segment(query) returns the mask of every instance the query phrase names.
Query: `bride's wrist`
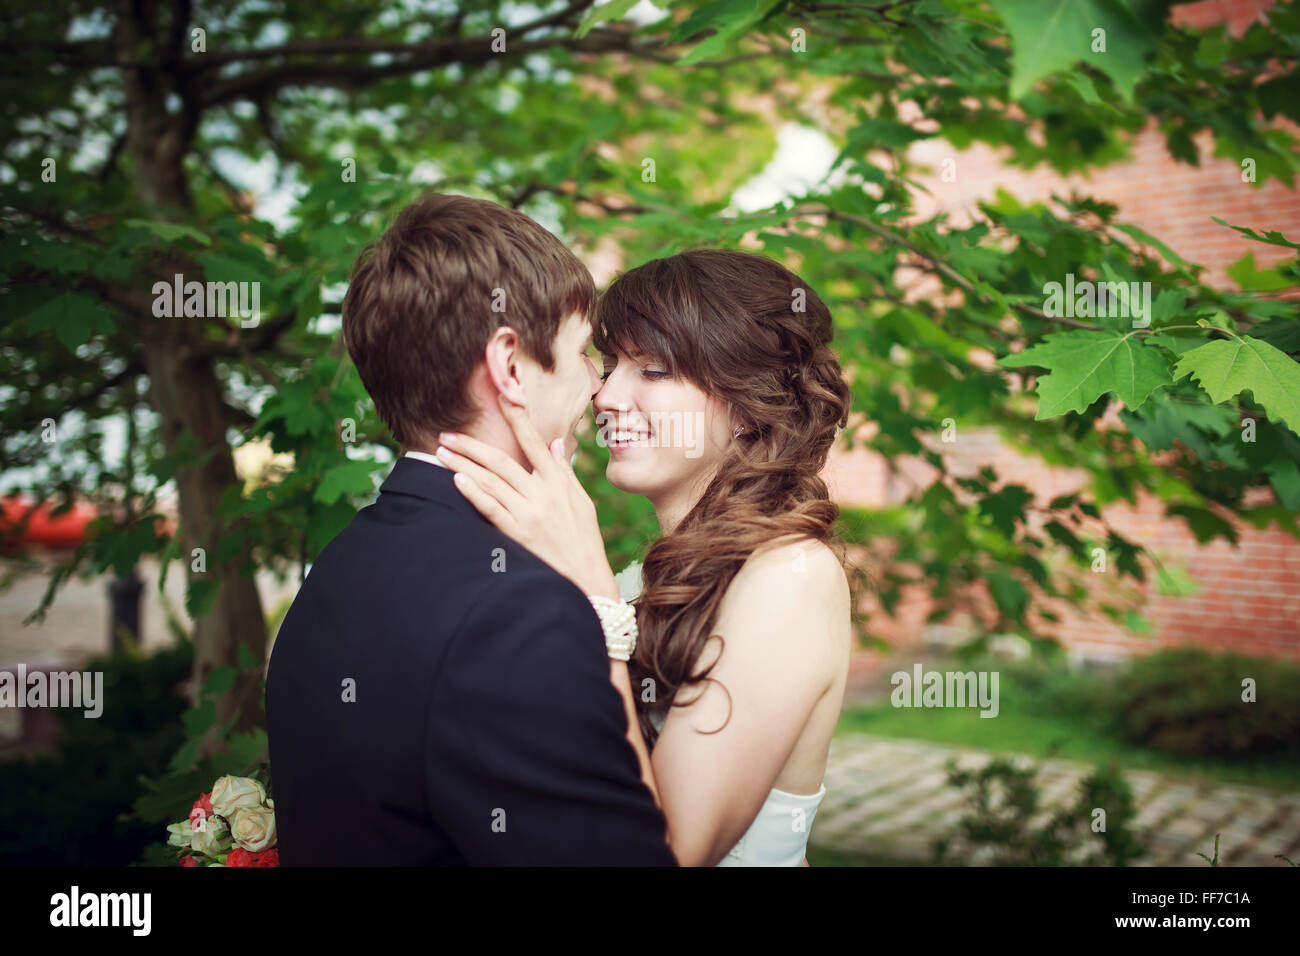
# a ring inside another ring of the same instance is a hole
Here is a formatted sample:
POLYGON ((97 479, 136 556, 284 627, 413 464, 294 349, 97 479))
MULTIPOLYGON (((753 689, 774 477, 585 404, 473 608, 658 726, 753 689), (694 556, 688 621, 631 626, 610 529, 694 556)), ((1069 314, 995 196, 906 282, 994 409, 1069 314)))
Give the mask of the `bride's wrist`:
POLYGON ((583 590, 588 597, 596 596, 608 598, 615 601, 622 601, 618 585, 612 572, 607 567, 602 574, 596 575, 589 579, 583 590))

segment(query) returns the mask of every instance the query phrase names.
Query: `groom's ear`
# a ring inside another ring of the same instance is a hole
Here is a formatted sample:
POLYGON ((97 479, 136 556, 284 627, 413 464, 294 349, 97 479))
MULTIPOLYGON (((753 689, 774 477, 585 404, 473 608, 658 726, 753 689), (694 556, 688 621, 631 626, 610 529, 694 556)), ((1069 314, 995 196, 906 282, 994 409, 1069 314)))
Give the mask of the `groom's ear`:
POLYGON ((518 334, 510 326, 501 326, 495 330, 485 349, 484 358, 489 379, 499 392, 518 405, 526 405, 520 361, 526 360, 518 334))

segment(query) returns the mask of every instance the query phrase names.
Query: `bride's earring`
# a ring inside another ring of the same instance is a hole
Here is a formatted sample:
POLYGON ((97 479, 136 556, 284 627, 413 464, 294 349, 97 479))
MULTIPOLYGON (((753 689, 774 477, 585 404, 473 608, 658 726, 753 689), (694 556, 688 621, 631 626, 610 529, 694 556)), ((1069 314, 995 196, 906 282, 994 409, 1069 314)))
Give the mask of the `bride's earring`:
POLYGON ((733 432, 733 438, 738 438, 740 434, 744 431, 744 426, 737 426, 733 432))

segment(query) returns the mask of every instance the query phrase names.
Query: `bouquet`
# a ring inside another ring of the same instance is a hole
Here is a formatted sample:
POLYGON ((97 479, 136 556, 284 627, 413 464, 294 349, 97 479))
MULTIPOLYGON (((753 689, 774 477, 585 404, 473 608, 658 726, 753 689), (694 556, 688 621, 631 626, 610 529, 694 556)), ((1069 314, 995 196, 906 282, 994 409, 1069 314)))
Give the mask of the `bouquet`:
POLYGON ((168 825, 168 845, 179 849, 179 864, 186 867, 207 866, 229 866, 274 867, 279 865, 273 800, 268 797, 262 783, 252 778, 226 775, 218 779, 210 792, 201 794, 194 804, 188 820, 168 825))

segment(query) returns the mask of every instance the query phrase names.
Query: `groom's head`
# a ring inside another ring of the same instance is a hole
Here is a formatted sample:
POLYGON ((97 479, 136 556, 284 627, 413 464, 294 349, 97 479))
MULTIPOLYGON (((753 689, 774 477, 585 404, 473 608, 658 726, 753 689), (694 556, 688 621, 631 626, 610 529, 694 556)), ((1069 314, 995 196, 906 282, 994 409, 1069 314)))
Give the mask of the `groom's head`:
POLYGON ((456 195, 431 194, 403 210, 380 239, 365 248, 356 262, 342 308, 344 341, 366 389, 398 442, 409 449, 433 451, 440 431, 465 431, 523 458, 495 402, 497 392, 523 405, 546 441, 565 436, 567 453, 577 447, 572 432, 601 382, 586 354, 597 295, 590 272, 555 236, 523 214, 487 201, 456 195))

